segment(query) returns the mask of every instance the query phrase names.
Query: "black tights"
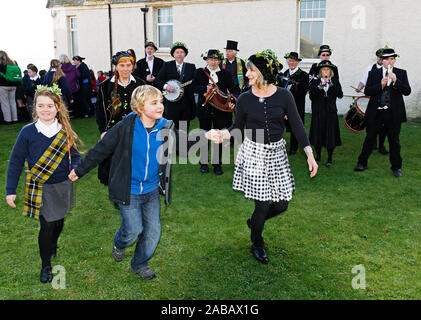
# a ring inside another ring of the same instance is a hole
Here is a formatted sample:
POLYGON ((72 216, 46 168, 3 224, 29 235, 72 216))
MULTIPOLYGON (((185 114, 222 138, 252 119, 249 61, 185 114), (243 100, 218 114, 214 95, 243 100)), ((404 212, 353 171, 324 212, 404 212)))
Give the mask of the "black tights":
MULTIPOLYGON (((316 161, 321 161, 321 151, 322 147, 320 145, 319 147, 315 147, 316 155, 316 161)), ((332 158, 334 149, 327 148, 328 158, 327 162, 330 163, 332 163, 332 158)))
POLYGON ((251 231, 252 235, 253 243, 256 246, 264 246, 264 241, 262 235, 263 230, 264 226, 266 220, 274 217, 278 215, 287 210, 288 206, 288 201, 282 200, 278 202, 261 201, 255 200, 255 209, 251 217, 252 227, 251 231))
POLYGON ((42 262, 42 268, 47 266, 51 266, 51 262, 50 262, 52 251, 57 248, 57 242, 60 234, 63 228, 64 222, 64 218, 60 220, 49 222, 47 222, 43 216, 40 216, 40 230, 38 240, 40 250, 40 254, 42 262))

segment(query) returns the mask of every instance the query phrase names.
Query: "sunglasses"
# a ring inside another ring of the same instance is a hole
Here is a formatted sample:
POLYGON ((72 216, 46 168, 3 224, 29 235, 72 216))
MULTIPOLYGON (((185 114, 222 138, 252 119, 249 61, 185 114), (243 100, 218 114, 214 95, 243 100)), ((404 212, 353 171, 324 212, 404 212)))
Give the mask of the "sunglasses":
POLYGON ((329 54, 323 54, 320 56, 325 57, 327 57, 331 55, 329 54))

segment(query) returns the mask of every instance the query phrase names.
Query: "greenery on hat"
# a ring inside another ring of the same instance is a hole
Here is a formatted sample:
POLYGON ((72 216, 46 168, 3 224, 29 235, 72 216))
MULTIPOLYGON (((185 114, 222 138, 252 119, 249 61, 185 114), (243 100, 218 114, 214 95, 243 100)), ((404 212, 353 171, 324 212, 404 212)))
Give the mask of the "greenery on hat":
POLYGON ((172 49, 176 47, 183 47, 187 49, 188 49, 186 45, 184 44, 186 43, 180 42, 177 42, 173 43, 173 44, 171 48, 172 49))
POLYGON ((210 56, 209 57, 208 52, 211 50, 206 51, 206 52, 201 54, 201 57, 204 58, 212 58, 216 59, 223 60, 224 57, 223 53, 216 49, 216 52, 214 53, 210 56))
POLYGON ((257 53, 254 55, 257 57, 262 57, 268 62, 266 66, 270 68, 272 74, 276 73, 279 71, 277 70, 280 65, 280 64, 276 55, 274 51, 270 49, 267 49, 257 53), (275 65, 277 69, 275 71, 274 69, 275 65))
POLYGON ((41 91, 46 90, 50 91, 51 92, 56 95, 62 95, 61 89, 59 87, 57 83, 55 83, 50 87, 43 85, 38 85, 36 90, 35 93, 36 94, 41 91))

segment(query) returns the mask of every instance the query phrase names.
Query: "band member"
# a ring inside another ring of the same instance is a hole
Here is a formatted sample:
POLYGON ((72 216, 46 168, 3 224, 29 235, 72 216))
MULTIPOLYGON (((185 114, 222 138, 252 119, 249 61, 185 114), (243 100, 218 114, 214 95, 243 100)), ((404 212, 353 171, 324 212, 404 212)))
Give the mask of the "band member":
MULTIPOLYGON (((202 57, 207 63, 206 68, 198 68, 196 71, 194 85, 194 91, 199 95, 197 107, 197 114, 199 121, 200 129, 208 131, 213 128, 216 129, 221 129, 229 127, 232 123, 232 113, 219 110, 208 103, 204 104, 206 95, 213 88, 215 83, 220 90, 226 94, 234 91, 234 87, 231 76, 227 71, 220 69, 219 65, 224 56, 218 49, 211 49, 202 57)), ((219 150, 218 157, 217 159, 212 158, 212 162, 214 169, 214 174, 219 175, 224 174, 221 165, 222 145, 218 145, 219 150)), ((208 161, 208 154, 201 154, 200 166, 200 170, 203 174, 209 172, 208 161)), ((211 155, 215 155, 214 151, 211 155)))
POLYGON ((341 99, 343 96, 341 85, 338 79, 334 77, 334 73, 337 69, 331 62, 326 60, 319 63, 316 71, 318 76, 310 82, 309 93, 312 104, 312 110, 310 132, 309 136, 311 144, 315 146, 317 163, 321 161, 321 151, 322 147, 327 148, 328 156, 326 167, 332 167, 332 159, 334 148, 341 145, 340 133, 336 102, 337 98, 341 99))
POLYGON ((228 40, 225 48, 226 57, 220 64, 220 69, 228 71, 231 75, 234 84, 235 90, 233 93, 234 95, 238 96, 244 88, 248 87, 247 83, 248 81, 245 75, 247 71, 245 63, 243 60, 237 57, 237 53, 239 52, 238 46, 238 42, 232 40, 228 40))
POLYGON ((153 42, 147 42, 145 45, 145 51, 146 57, 141 59, 137 61, 135 70, 134 70, 133 74, 141 79, 146 83, 150 85, 154 85, 155 78, 158 74, 164 63, 165 62, 161 58, 155 57, 155 53, 157 50, 157 48, 153 42))
MULTIPOLYGON (((136 87, 144 84, 144 81, 132 75, 133 68, 135 64, 134 57, 125 51, 119 51, 112 58, 112 63, 115 67, 114 76, 105 80, 100 84, 97 101, 95 107, 95 114, 97 123, 101 138, 115 125, 131 112, 130 102, 132 93, 136 87)), ((104 162, 99 165, 98 170, 98 178, 103 185, 108 185, 109 171, 110 169, 111 157, 108 157, 104 162)))
POLYGON ((370 71, 365 88, 364 93, 370 97, 365 115, 366 125, 366 136, 361 153, 359 156, 357 165, 354 170, 361 171, 367 169, 368 159, 372 151, 372 147, 376 139, 377 133, 381 126, 385 126, 390 149, 389 157, 391 164, 391 168, 395 177, 402 177, 402 159, 400 153, 400 145, 399 136, 401 127, 401 123, 406 121, 406 114, 403 96, 408 96, 411 92, 411 88, 408 81, 406 70, 395 68, 396 57, 398 56, 392 48, 387 48, 382 51, 383 67, 380 69, 370 71))
POLYGON ((277 72, 276 63, 269 54, 258 53, 248 58, 246 75, 251 86, 250 90, 240 95, 236 106, 235 121, 232 127, 223 131, 212 130, 206 133, 206 137, 217 143, 221 143, 223 139, 229 139, 235 128, 240 131, 247 127, 245 139, 236 157, 233 181, 233 189, 243 191, 246 198, 255 199, 255 209, 251 217, 247 221, 247 225, 251 228, 252 254, 257 261, 267 264, 269 260, 265 251, 262 234, 264 226, 266 220, 276 216, 285 211, 295 189, 295 184, 288 160, 283 137, 284 126, 283 117, 287 114, 293 131, 306 153, 308 165, 311 172, 310 177, 314 177, 319 169, 315 160, 302 122, 296 108, 292 94, 287 89, 275 87, 277 72))
MULTIPOLYGON (((319 47, 318 56, 320 60, 320 62, 325 61, 330 61, 330 58, 333 50, 328 46, 330 45, 323 45, 319 47)), ((318 75, 318 70, 317 63, 314 63, 311 68, 309 72, 309 76, 310 80, 317 77, 318 75)), ((335 65, 334 72, 334 76, 338 81, 339 79, 339 75, 337 67, 335 65)))
POLYGON ((85 58, 78 56, 74 56, 72 60, 74 64, 78 70, 80 74, 79 83, 79 90, 77 95, 75 96, 76 104, 78 104, 80 116, 88 119, 90 111, 90 97, 92 90, 92 86, 90 80, 89 82, 90 72, 88 67, 83 61, 85 58))
MULTIPOLYGON (((381 53, 384 48, 381 48, 376 51, 377 62, 368 68, 364 74, 363 78, 360 81, 357 88, 355 89, 357 93, 361 93, 366 84, 368 77, 369 72, 377 69, 381 69, 383 64, 383 61, 381 57, 381 53)), ((379 153, 380 153, 385 155, 389 153, 387 149, 385 148, 384 143, 386 136, 386 130, 384 126, 381 126, 379 133, 378 145, 379 145, 378 149, 379 153)), ((377 143, 375 142, 372 149, 376 150, 377 148, 377 143)))
MULTIPOLYGON (((289 69, 283 73, 283 77, 280 86, 281 86, 290 90, 294 98, 298 111, 303 123, 305 119, 305 97, 307 93, 309 86, 308 80, 309 76, 305 71, 298 67, 299 64, 302 59, 299 57, 297 52, 289 52, 284 57, 287 61, 289 69)), ((288 121, 285 121, 286 129, 287 132, 291 132, 290 143, 290 150, 289 154, 292 155, 296 154, 298 147, 298 142, 296 138, 292 132, 288 121)))
MULTIPOLYGON (((175 91, 175 88, 168 84, 165 83, 170 80, 178 80, 183 84, 193 80, 196 68, 194 64, 183 61, 188 54, 188 49, 184 43, 180 42, 175 42, 172 46, 170 53, 175 60, 164 63, 160 71, 156 77, 155 82, 158 89, 167 91, 171 93, 175 91)), ((180 100, 176 101, 170 101, 165 98, 165 119, 173 120, 177 130, 180 128, 180 122, 182 121, 187 123, 187 130, 188 132, 190 122, 195 116, 196 107, 192 85, 192 84, 184 86, 184 93, 180 100)))

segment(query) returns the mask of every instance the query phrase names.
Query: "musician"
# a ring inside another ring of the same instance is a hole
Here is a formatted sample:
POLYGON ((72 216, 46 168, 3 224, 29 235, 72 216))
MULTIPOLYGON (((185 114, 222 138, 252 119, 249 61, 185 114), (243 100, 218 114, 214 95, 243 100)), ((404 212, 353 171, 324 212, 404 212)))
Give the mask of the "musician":
MULTIPOLYGON (((103 81, 99 87, 97 101, 95 107, 95 115, 101 139, 102 139, 107 132, 109 130, 131 112, 130 102, 132 93, 136 87, 145 84, 143 80, 131 74, 135 64, 134 57, 125 51, 119 51, 112 58, 112 63, 115 67, 114 76, 103 81)), ((98 178, 103 185, 108 185, 108 179, 111 160, 111 156, 98 166, 98 178)))
MULTIPOLYGON (((207 131, 213 129, 221 129, 229 127, 232 121, 232 113, 219 110, 208 103, 204 105, 206 95, 212 90, 214 82, 219 89, 226 94, 235 90, 231 76, 226 70, 221 70, 219 66, 222 59, 223 59, 223 55, 218 49, 209 49, 203 57, 207 64, 206 68, 198 68, 196 71, 194 81, 194 91, 199 95, 197 107, 197 115, 199 119, 199 123, 200 129, 207 131)), ((215 175, 219 175, 223 174, 221 163, 222 149, 222 145, 219 144, 219 159, 214 158, 215 152, 211 152, 213 156, 212 161, 215 175)), ((209 173, 208 160, 208 154, 201 154, 200 165, 201 163, 200 170, 203 173, 209 173)), ((216 145, 212 144, 212 148, 216 145)))
POLYGON ((226 58, 221 61, 220 65, 220 69, 228 71, 231 75, 235 90, 233 94, 238 97, 242 90, 248 87, 248 80, 246 76, 247 69, 244 61, 236 56, 239 51, 238 47, 238 41, 228 40, 225 48, 225 52, 226 58))
POLYGON ((361 153, 359 156, 357 165, 354 170, 361 171, 367 169, 368 159, 372 151, 372 146, 376 138, 377 133, 380 126, 385 125, 390 149, 389 157, 391 164, 391 168, 395 177, 402 177, 402 159, 400 153, 400 145, 399 136, 402 122, 406 122, 406 114, 403 96, 408 96, 411 92, 411 88, 408 81, 406 70, 395 68, 396 57, 398 56, 392 48, 387 48, 382 51, 381 56, 383 60, 383 68, 370 71, 365 88, 364 93, 371 97, 365 114, 366 126, 366 136, 361 153))
MULTIPOLYGON (((325 61, 330 61, 330 58, 332 54, 332 50, 329 45, 321 45, 319 49, 318 54, 319 60, 320 58, 320 62, 325 61)), ((310 69, 309 74, 310 81, 318 76, 318 66, 317 68, 318 63, 314 63, 310 69)), ((334 72, 334 76, 339 82, 339 75, 338 70, 336 65, 333 71, 334 72)))
POLYGON ((157 50, 157 48, 153 42, 150 41, 145 43, 145 51, 146 57, 141 59, 137 61, 136 65, 136 69, 134 70, 133 74, 141 79, 146 83, 150 85, 154 85, 155 78, 156 78, 165 61, 158 57, 155 57, 155 53, 157 50))
MULTIPOLYGON (((299 114, 304 124, 305 118, 305 97, 308 91, 309 87, 309 83, 308 81, 309 75, 298 66, 301 60, 297 52, 290 52, 283 57, 286 59, 289 69, 283 73, 282 82, 281 80, 280 86, 286 88, 290 90, 294 98, 297 108, 299 114)), ((298 142, 296 138, 292 132, 288 121, 286 119, 285 123, 287 132, 291 132, 290 143, 290 150, 289 154, 292 155, 296 154, 298 147, 298 142)))
POLYGON ((328 154, 328 158, 326 164, 327 169, 333 166, 332 160, 334 148, 341 145, 340 133, 336 102, 337 98, 341 99, 343 96, 341 85, 338 79, 334 77, 334 73, 337 69, 330 61, 326 60, 319 63, 316 70, 318 76, 310 82, 309 93, 312 104, 311 106, 312 110, 310 132, 309 136, 311 145, 315 146, 317 163, 321 161, 321 151, 322 147, 326 147, 328 154))
MULTIPOLYGON (((362 79, 360 81, 358 86, 355 90, 356 92, 361 93, 366 84, 368 77, 369 72, 374 70, 381 69, 383 64, 383 61, 381 57, 381 53, 384 48, 381 48, 376 51, 377 62, 368 68, 364 74, 362 79)), ((375 151, 377 148, 379 152, 380 153, 385 155, 389 153, 387 149, 385 148, 384 143, 386 136, 386 130, 384 126, 381 126, 380 130, 378 134, 379 136, 378 141, 378 148, 377 147, 377 141, 374 142, 373 148, 375 151)))
MULTIPOLYGON (((162 90, 166 90, 171 93, 176 89, 166 83, 167 81, 175 79, 180 81, 181 83, 185 83, 193 79, 196 68, 194 64, 185 62, 184 60, 188 53, 188 49, 184 43, 180 42, 176 42, 172 46, 170 53, 174 60, 164 63, 161 69, 155 79, 155 83, 158 89, 162 90)), ((187 130, 188 132, 190 122, 195 116, 196 107, 192 85, 186 85, 184 88, 184 93, 182 97, 179 101, 173 102, 165 99, 165 110, 164 115, 166 119, 173 120, 177 130, 179 129, 181 120, 187 122, 187 130)))

